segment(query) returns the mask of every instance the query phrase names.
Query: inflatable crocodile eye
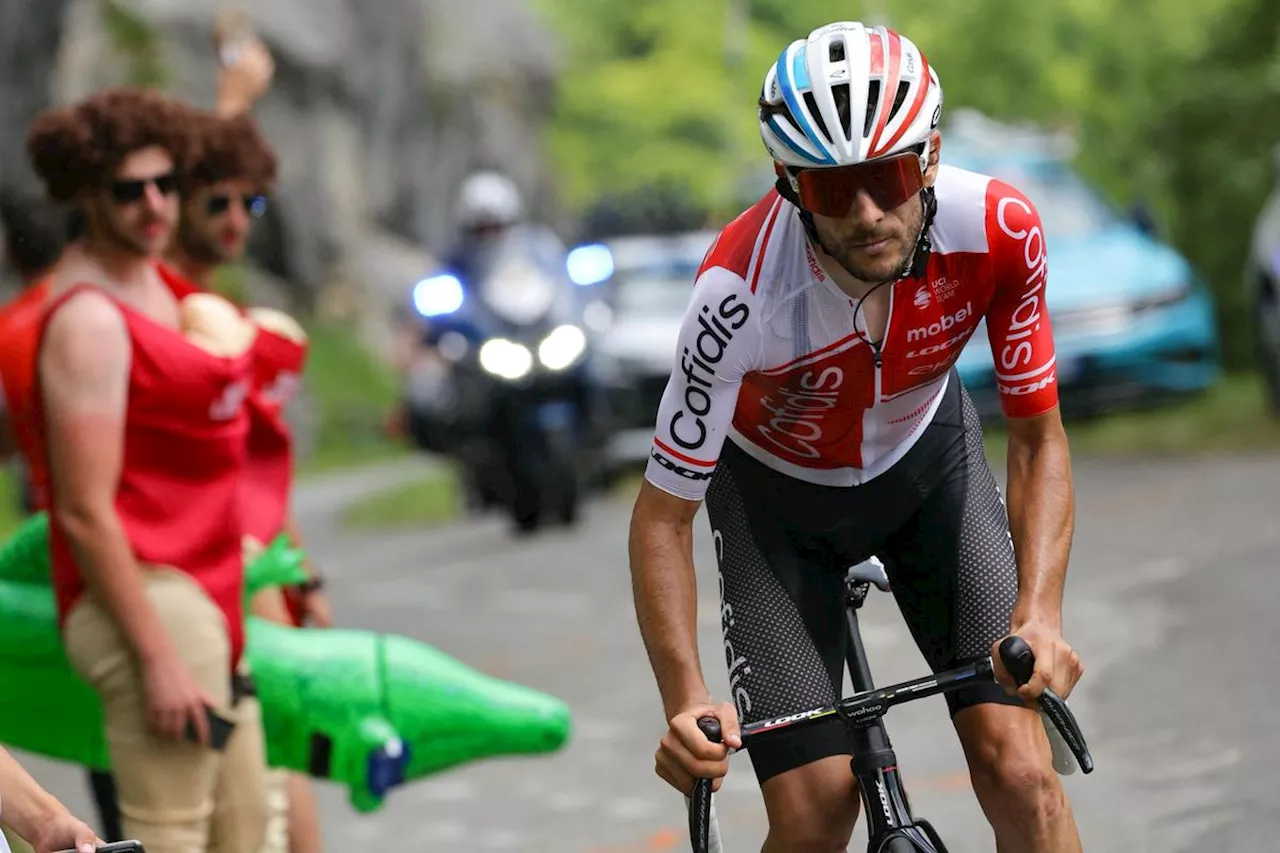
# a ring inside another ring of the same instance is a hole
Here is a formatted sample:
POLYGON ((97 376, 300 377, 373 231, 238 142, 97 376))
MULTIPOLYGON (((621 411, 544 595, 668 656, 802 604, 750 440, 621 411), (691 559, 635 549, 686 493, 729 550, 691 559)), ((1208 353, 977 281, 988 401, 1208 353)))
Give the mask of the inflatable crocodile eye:
POLYGON ((214 355, 224 357, 236 357, 249 350, 257 334, 257 327, 242 316, 235 306, 222 297, 211 293, 198 293, 189 295, 182 300, 179 306, 181 329, 191 343, 214 355))
POLYGON ((299 344, 305 344, 308 340, 306 332, 294 318, 283 312, 275 309, 263 307, 256 307, 248 310, 248 317, 261 328, 299 344))

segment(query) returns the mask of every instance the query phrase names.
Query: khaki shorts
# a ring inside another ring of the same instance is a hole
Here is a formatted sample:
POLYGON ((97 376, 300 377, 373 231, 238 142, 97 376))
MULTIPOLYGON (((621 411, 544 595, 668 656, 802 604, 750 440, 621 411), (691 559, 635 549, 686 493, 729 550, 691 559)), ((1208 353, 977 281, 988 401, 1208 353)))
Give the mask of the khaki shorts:
POLYGON ((258 853, 264 840, 268 816, 265 752, 258 701, 252 697, 243 698, 231 708, 230 645, 224 616, 195 580, 185 573, 168 568, 146 567, 143 573, 148 596, 188 672, 215 701, 218 711, 237 721, 224 752, 195 744, 157 739, 147 729, 145 696, 138 664, 119 628, 93 593, 86 592, 68 615, 62 635, 71 665, 99 695, 103 706, 106 738, 116 783, 123 833, 141 842, 149 853, 258 853))

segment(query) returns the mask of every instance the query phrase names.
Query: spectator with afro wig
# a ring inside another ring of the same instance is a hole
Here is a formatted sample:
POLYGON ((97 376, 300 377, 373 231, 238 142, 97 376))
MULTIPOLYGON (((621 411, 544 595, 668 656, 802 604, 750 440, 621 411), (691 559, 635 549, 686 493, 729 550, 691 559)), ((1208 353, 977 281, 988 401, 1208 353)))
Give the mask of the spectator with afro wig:
POLYGON ((193 109, 145 90, 112 89, 38 115, 27 134, 30 160, 53 200, 75 204, 84 216, 85 235, 66 251, 53 278, 38 337, 34 399, 38 437, 32 476, 50 517, 52 575, 60 628, 68 658, 81 677, 100 695, 124 835, 141 841, 149 853, 259 853, 267 825, 265 752, 258 704, 240 666, 244 643, 240 494, 248 420, 244 405, 253 371, 248 332, 228 347, 192 330, 192 306, 213 298, 159 263, 178 225, 181 185, 200 155, 193 109))

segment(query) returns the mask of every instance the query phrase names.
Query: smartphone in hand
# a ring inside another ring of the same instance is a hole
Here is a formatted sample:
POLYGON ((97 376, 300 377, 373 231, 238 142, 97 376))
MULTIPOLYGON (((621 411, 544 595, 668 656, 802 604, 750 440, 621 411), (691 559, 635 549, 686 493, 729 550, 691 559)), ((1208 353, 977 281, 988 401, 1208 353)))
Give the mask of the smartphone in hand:
MULTIPOLYGON (((128 840, 120 842, 112 843, 99 846, 96 849, 97 853, 145 853, 144 847, 139 841, 133 840, 128 840)), ((78 853, 74 850, 65 850, 63 851, 56 851, 56 853, 78 853)))
MULTIPOLYGON (((223 751, 236 724, 234 720, 229 719, 211 707, 205 705, 205 713, 210 736, 210 747, 217 751, 223 751)), ((184 735, 186 740, 193 742, 198 742, 198 735, 194 725, 189 718, 184 735)))

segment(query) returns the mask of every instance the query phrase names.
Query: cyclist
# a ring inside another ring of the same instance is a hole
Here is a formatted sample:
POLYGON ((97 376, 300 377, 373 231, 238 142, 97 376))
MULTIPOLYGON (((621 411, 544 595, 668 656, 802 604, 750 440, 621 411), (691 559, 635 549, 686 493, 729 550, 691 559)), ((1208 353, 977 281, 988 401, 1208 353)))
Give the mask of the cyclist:
MULTIPOLYGON (((674 368, 661 403, 649 465, 631 520, 630 551, 637 617, 670 725, 656 752, 656 773, 687 794, 695 776, 719 779, 728 771, 727 748, 740 747, 739 724, 833 703, 840 693, 844 650, 843 579, 847 567, 875 554, 887 565, 898 604, 922 653, 935 671, 988 655, 1011 632, 1024 637, 1036 654, 1035 678, 1018 693, 1002 668, 1000 685, 975 686, 947 697, 975 790, 1002 850, 1048 853, 1081 850, 1074 818, 1051 763, 1050 747, 1036 712, 1024 704, 1048 686, 1066 697, 1082 673, 1079 658, 1062 637, 1061 596, 1073 524, 1073 495, 1067 443, 1058 412, 1052 335, 1045 307, 1046 246, 1036 208, 1011 185, 939 163, 942 92, 937 74, 912 42, 890 29, 839 21, 790 44, 766 74, 758 108, 759 128, 778 175, 776 188, 725 228, 704 258, 680 334, 674 368), (718 560, 722 625, 731 701, 714 704, 699 668, 691 524, 704 497, 718 560), (951 365, 985 318, 1007 424, 1009 515, 984 457, 979 419, 951 365), (708 713, 720 718, 727 745, 710 744, 695 726, 708 713)), ((749 751, 770 818, 765 851, 844 851, 857 816, 858 802, 842 725, 832 722, 753 741, 749 751)))

